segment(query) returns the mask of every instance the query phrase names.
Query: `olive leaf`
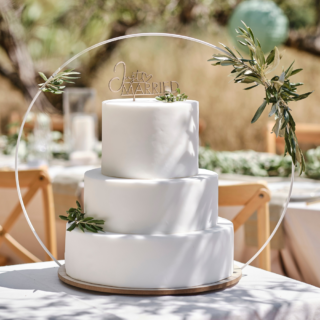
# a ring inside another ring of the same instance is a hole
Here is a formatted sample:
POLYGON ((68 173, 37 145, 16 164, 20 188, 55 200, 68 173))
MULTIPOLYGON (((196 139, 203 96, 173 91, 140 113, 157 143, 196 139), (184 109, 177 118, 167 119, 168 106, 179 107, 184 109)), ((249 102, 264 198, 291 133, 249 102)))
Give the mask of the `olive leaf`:
POLYGON ((264 55, 261 48, 258 46, 256 49, 256 57, 258 62, 261 68, 262 66, 263 68, 264 63, 265 65, 265 60, 264 55))
POLYGON ((285 72, 285 75, 286 79, 290 77, 292 73, 293 69, 293 65, 295 61, 293 61, 290 66, 289 66, 285 72))
POLYGON ((292 76, 302 71, 304 69, 295 69, 297 70, 293 70, 291 73, 291 77, 292 76))
POLYGON ((46 76, 43 74, 45 73, 39 72, 39 74, 44 81, 47 81, 48 80, 46 76))
POLYGON ((269 118, 270 117, 274 114, 276 113, 278 106, 279 103, 278 102, 274 104, 273 103, 271 110, 269 114, 269 118))
POLYGON ((251 123, 253 123, 257 121, 264 110, 267 104, 267 102, 268 101, 264 100, 260 107, 257 110, 254 116, 251 121, 251 123))
POLYGON ((266 74, 270 73, 275 70, 278 66, 280 62, 280 56, 279 51, 277 47, 276 47, 272 50, 274 50, 273 57, 272 61, 269 64, 268 61, 269 55, 267 59, 268 66, 266 70, 263 72, 266 74))
POLYGON ((249 87, 248 87, 243 90, 249 90, 258 86, 260 84, 256 84, 256 85, 249 87))
POLYGON ((266 60, 267 65, 269 65, 274 61, 275 53, 276 48, 274 48, 269 54, 266 60))
POLYGON ((276 121, 276 122, 273 128, 272 129, 272 133, 273 131, 276 135, 277 138, 279 135, 280 130, 281 126, 281 118, 278 118, 276 121))

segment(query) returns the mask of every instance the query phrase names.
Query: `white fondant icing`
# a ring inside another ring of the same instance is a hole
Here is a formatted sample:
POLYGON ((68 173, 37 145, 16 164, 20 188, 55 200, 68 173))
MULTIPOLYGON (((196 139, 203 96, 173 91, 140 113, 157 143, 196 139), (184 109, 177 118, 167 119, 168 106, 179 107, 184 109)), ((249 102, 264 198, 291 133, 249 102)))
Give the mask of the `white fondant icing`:
POLYGON ((218 175, 212 171, 200 169, 198 175, 186 178, 155 180, 122 179, 103 176, 98 168, 86 172, 84 182, 84 207, 87 214, 96 218, 105 220, 104 230, 110 232, 136 234, 164 234, 181 233, 210 228, 216 224, 218 213, 218 175))
POLYGON ((102 234, 84 233, 76 229, 71 232, 67 232, 65 257, 66 261, 66 273, 73 278, 92 283, 119 287, 138 288, 166 288, 189 287, 212 283, 228 277, 233 273, 233 224, 228 220, 219 218, 216 226, 207 230, 175 235, 133 235, 109 233, 102 234))
POLYGON ((166 103, 152 99, 141 98, 134 101, 130 99, 117 99, 104 101, 102 107, 102 174, 113 177, 145 179, 167 179, 192 176, 198 174, 198 102, 190 100, 172 103, 166 103))

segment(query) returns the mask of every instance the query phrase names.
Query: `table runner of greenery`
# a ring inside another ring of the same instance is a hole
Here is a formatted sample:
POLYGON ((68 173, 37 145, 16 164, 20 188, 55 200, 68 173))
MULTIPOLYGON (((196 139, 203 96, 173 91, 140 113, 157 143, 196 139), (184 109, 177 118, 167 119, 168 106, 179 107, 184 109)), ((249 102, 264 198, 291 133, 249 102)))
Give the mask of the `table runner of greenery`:
MULTIPOLYGON (((291 158, 288 156, 284 157, 281 155, 257 152, 251 150, 247 151, 215 151, 208 147, 200 147, 199 152, 199 167, 202 168, 215 171, 219 173, 242 174, 242 175, 259 176, 264 177, 273 176, 288 177, 291 172, 291 158)), ((305 176, 309 178, 320 179, 320 147, 308 150, 305 155, 307 159, 305 176)))
MULTIPOLYGON (((244 151, 217 151, 213 150, 209 147, 200 147, 199 152, 199 167, 221 173, 240 174, 245 175, 266 177, 273 176, 288 177, 291 172, 291 160, 289 156, 285 156, 266 153, 256 152, 252 150, 244 151)), ((306 171, 303 176, 314 179, 320 179, 320 147, 308 150, 305 154, 306 160, 306 171)), ((52 147, 51 145, 52 158, 68 160, 68 156, 63 147, 63 143, 58 143, 58 140, 62 141, 61 133, 57 132, 52 132, 52 147)), ((6 136, 0 136, 0 153, 7 154, 14 154, 16 142, 16 136, 13 134, 6 136)), ((26 161, 28 154, 28 139, 24 139, 21 144, 26 143, 23 154, 20 155, 21 160, 26 161)), ((101 150, 96 150, 100 158, 101 156, 101 150)))

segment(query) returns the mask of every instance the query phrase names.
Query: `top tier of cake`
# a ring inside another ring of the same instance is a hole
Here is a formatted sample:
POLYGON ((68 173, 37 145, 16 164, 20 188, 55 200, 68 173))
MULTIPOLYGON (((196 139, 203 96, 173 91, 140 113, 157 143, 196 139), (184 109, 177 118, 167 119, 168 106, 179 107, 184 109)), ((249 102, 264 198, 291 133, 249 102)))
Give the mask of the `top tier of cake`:
POLYGON ((172 103, 166 103, 152 99, 117 99, 104 101, 102 107, 102 164, 101 171, 103 175, 122 178, 151 179, 169 179, 193 176, 198 173, 198 123, 199 105, 197 101, 190 100, 172 103))

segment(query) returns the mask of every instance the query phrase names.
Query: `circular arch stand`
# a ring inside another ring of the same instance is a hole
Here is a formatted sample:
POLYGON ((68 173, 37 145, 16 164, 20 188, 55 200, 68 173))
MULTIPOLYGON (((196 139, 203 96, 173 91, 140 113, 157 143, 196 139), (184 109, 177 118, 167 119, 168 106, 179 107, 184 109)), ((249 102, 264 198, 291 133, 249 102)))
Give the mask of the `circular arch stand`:
POLYGON ((66 274, 64 266, 62 266, 46 247, 38 235, 31 222, 27 212, 22 198, 19 181, 18 166, 18 153, 23 130, 28 114, 41 93, 41 89, 45 87, 48 82, 59 72, 77 58, 90 51, 103 45, 121 40, 140 37, 166 37, 182 39, 201 44, 221 52, 226 55, 230 56, 230 53, 210 43, 194 38, 180 35, 165 33, 138 33, 114 38, 100 42, 80 52, 67 61, 54 72, 42 86, 34 97, 29 106, 23 119, 19 132, 15 155, 15 178, 17 187, 18 197, 25 217, 29 226, 39 243, 45 251, 59 267, 59 278, 63 281, 74 286, 90 290, 105 292, 122 294, 157 295, 193 293, 216 290, 220 290, 234 285, 240 280, 242 272, 240 271, 243 269, 258 257, 258 256, 269 243, 279 227, 285 215, 291 196, 293 184, 295 167, 293 163, 292 164, 291 182, 287 199, 280 218, 275 228, 266 242, 248 262, 240 268, 235 268, 235 273, 230 277, 215 283, 192 288, 162 289, 139 289, 119 288, 96 285, 75 280, 70 277, 66 274))

